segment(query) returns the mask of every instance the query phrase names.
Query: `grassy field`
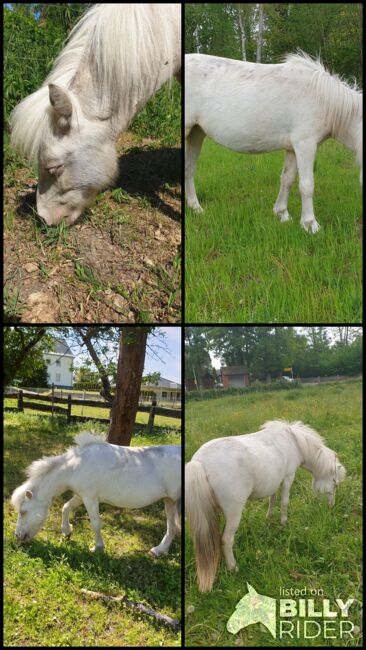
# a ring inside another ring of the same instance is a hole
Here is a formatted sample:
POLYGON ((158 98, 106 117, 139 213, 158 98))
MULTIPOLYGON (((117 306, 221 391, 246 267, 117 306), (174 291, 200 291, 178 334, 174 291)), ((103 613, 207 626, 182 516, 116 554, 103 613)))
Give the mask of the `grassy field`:
MULTIPOLYGON (((180 634, 160 624, 152 618, 127 608, 124 604, 91 599, 81 592, 82 588, 114 595, 123 595, 174 618, 180 618, 181 573, 180 568, 180 541, 174 540, 168 556, 160 559, 153 559, 147 553, 149 548, 159 542, 165 530, 164 506, 162 502, 137 510, 122 510, 106 505, 101 506, 103 528, 102 532, 106 547, 105 554, 91 554, 88 549, 94 544, 94 536, 84 508, 77 509, 74 517, 74 533, 69 541, 63 540, 60 529, 62 505, 69 493, 55 499, 45 524, 31 544, 23 547, 17 544, 14 533, 17 515, 9 505, 9 498, 13 489, 24 480, 23 470, 33 460, 42 456, 60 453, 73 443, 73 436, 80 430, 85 429, 85 425, 66 425, 63 417, 53 418, 29 414, 7 413, 5 417, 5 459, 4 558, 5 567, 4 646, 80 646, 180 646, 180 634)), ((156 426, 147 438, 144 427, 137 426, 132 445, 180 444, 180 432, 175 429, 156 426)), ((98 431, 103 431, 103 427, 97 424, 92 427, 98 431)))
MULTIPOLYGON (((226 624, 238 602, 247 592, 247 581, 261 594, 275 598, 281 598, 280 589, 323 589, 324 598, 329 598, 332 606, 335 598, 358 598, 350 610, 350 618, 355 625, 360 626, 360 607, 362 583, 361 564, 362 491, 361 486, 362 456, 361 381, 304 387, 290 392, 242 395, 186 404, 186 461, 207 440, 222 436, 237 435, 255 431, 267 420, 279 418, 302 421, 312 426, 324 436, 329 446, 337 452, 347 471, 347 479, 338 489, 334 509, 329 508, 312 491, 310 473, 298 470, 290 495, 288 524, 281 527, 278 498, 271 521, 266 520, 267 500, 250 501, 247 505, 234 541, 234 551, 240 571, 235 574, 228 573, 222 559, 212 593, 198 593, 195 578, 195 565, 191 540, 187 529, 185 548, 186 578, 186 635, 186 646, 244 646, 249 647, 290 646, 362 646, 362 640, 357 633, 353 640, 336 638, 324 639, 323 635, 313 639, 301 637, 274 639, 264 626, 258 624, 247 626, 235 636, 226 631, 226 624)), ((315 603, 320 606, 323 599, 315 596, 315 603)))
POLYGON ((186 255, 185 278, 186 298, 185 313, 187 322, 334 322, 356 323, 362 321, 362 295, 361 194, 356 165, 353 154, 334 141, 328 141, 320 147, 315 164, 314 208, 321 230, 315 235, 308 234, 300 227, 301 205, 297 181, 290 192, 289 211, 293 218, 293 222, 281 224, 271 211, 278 195, 283 156, 283 151, 264 155, 238 155, 206 139, 198 163, 196 178, 197 193, 204 211, 201 215, 187 209, 185 247, 186 255))

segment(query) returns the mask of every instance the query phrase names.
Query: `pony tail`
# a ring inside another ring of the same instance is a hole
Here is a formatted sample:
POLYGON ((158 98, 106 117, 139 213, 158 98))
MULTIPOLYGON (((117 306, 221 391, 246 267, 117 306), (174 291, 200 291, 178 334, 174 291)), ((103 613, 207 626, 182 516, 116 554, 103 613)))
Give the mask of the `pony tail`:
POLYGON ((192 460, 186 465, 185 474, 185 510, 191 530, 195 551, 198 587, 202 592, 211 590, 215 577, 219 561, 221 541, 219 529, 216 503, 213 491, 208 481, 204 467, 199 461, 192 460))

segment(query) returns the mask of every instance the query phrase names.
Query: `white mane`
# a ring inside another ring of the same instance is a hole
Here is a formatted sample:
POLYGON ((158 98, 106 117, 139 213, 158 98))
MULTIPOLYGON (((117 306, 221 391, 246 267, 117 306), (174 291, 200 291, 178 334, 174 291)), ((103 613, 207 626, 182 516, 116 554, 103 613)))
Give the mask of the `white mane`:
POLYGON ((12 116, 12 143, 27 157, 32 159, 37 157, 39 146, 45 129, 49 128, 49 99, 48 84, 53 83, 75 92, 81 102, 82 109, 86 116, 102 119, 112 119, 115 123, 123 121, 122 128, 126 127, 129 121, 145 102, 146 95, 151 96, 156 89, 162 65, 167 65, 173 73, 174 63, 174 53, 179 33, 174 40, 171 31, 166 29, 166 21, 172 21, 172 13, 180 5, 151 3, 135 3, 115 4, 95 4, 90 8, 71 31, 66 45, 56 60, 53 68, 41 88, 23 100, 14 110, 12 116))
POLYGON ((288 422, 283 420, 267 421, 260 429, 269 429, 272 431, 277 428, 280 430, 286 427, 290 434, 294 437, 299 448, 304 458, 305 462, 311 462, 314 470, 314 474, 318 479, 335 471, 336 453, 324 445, 324 439, 314 430, 300 421, 288 422))
POLYGON ((319 104, 324 106, 326 113, 326 118, 330 121, 332 129, 332 136, 338 132, 340 125, 348 123, 355 114, 361 116, 362 112, 362 91, 358 89, 356 84, 352 87, 337 75, 329 73, 319 59, 313 59, 303 51, 296 54, 289 54, 283 59, 285 63, 299 68, 299 73, 301 68, 311 74, 308 88, 314 94, 314 98, 319 104))
POLYGON ((99 436, 90 432, 84 431, 74 436, 74 440, 79 447, 83 447, 90 444, 103 444, 107 442, 104 437, 99 436))

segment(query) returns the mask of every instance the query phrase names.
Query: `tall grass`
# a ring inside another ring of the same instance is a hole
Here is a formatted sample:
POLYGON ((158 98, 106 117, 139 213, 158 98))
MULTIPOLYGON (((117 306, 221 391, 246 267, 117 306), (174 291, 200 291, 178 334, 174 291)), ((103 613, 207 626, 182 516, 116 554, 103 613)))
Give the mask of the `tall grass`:
POLYGON ((190 322, 289 322, 297 323, 340 322, 358 323, 362 318, 362 297, 361 194, 353 155, 334 141, 327 141, 319 150, 315 167, 314 209, 322 229, 315 235, 307 234, 300 226, 301 205, 297 182, 292 189, 289 202, 289 211, 293 218, 293 222, 282 224, 271 212, 278 193, 283 153, 277 152, 265 155, 239 155, 225 149, 206 139, 198 164, 196 179, 197 193, 204 211, 201 215, 186 209, 186 271, 185 275, 186 295, 186 319, 190 322))
MULTIPOLYGON (((267 500, 249 501, 245 508, 234 542, 234 551, 240 571, 233 574, 227 571, 222 560, 212 592, 198 593, 195 577, 195 562, 189 530, 186 530, 185 554, 186 574, 186 646, 232 646, 277 647, 362 645, 359 632, 352 638, 326 638, 322 635, 314 638, 294 637, 273 638, 265 627, 259 624, 250 625, 234 636, 226 631, 226 624, 238 602, 247 592, 247 581, 260 593, 278 599, 282 588, 305 589, 309 598, 309 589, 323 590, 324 597, 334 603, 334 598, 354 598, 355 602, 350 611, 350 618, 354 624, 360 626, 362 501, 361 478, 361 435, 362 425, 361 402, 362 396, 361 381, 309 387, 289 392, 254 393, 186 404, 186 462, 204 442, 217 437, 242 434, 255 431, 267 420, 278 418, 302 421, 314 427, 338 454, 347 471, 347 479, 337 490, 335 507, 331 509, 312 492, 310 474, 300 469, 297 473, 290 495, 288 524, 281 527, 278 497, 271 521, 266 520, 267 500)), ((315 605, 322 606, 323 597, 315 596, 315 605)), ((299 597, 290 596, 298 603, 299 597)))

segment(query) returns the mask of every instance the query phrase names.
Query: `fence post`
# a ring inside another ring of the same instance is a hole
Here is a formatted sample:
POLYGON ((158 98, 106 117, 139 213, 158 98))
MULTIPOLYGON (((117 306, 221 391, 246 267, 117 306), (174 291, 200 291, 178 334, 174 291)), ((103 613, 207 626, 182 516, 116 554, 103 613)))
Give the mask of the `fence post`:
POLYGON ((72 398, 70 394, 68 396, 67 414, 67 423, 70 424, 71 422, 71 411, 72 401, 71 403, 72 398))
POLYGON ((152 401, 152 403, 149 414, 149 418, 147 426, 147 434, 151 433, 154 423, 155 412, 155 408, 157 404, 157 401, 155 396, 152 401))
POLYGON ((24 412, 23 401, 23 391, 21 390, 19 390, 18 399, 18 412, 24 412))
POLYGON ((54 387, 55 387, 53 382, 52 385, 52 420, 54 416, 54 387))

